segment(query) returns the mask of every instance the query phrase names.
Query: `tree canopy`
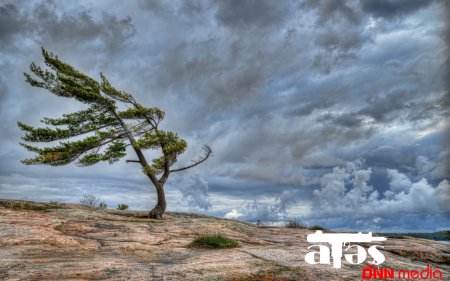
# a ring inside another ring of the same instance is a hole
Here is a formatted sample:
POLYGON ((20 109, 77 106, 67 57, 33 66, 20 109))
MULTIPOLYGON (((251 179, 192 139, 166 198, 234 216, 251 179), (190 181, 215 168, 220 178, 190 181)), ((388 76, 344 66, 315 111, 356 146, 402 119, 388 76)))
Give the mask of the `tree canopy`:
POLYGON ((177 133, 162 130, 158 127, 165 115, 164 111, 156 107, 145 107, 138 103, 131 94, 114 88, 104 75, 100 73, 100 81, 95 80, 79 71, 70 65, 61 61, 58 57, 42 49, 44 60, 49 69, 44 69, 33 62, 30 67, 31 74, 25 73, 26 82, 32 86, 45 89, 59 97, 72 98, 87 105, 86 109, 63 115, 59 118, 44 118, 41 122, 49 126, 42 128, 36 128, 18 121, 18 126, 26 133, 22 139, 27 142, 52 143, 50 146, 38 147, 24 143, 20 144, 30 151, 36 153, 36 157, 23 160, 24 165, 41 164, 56 166, 64 165, 74 162, 80 166, 89 166, 102 161, 107 161, 111 164, 126 156, 126 148, 131 146, 139 160, 127 160, 127 162, 136 162, 141 164, 142 170, 156 186, 163 186, 170 173, 185 170, 203 162, 211 155, 212 151, 209 146, 203 146, 203 154, 189 166, 172 169, 178 158, 187 148, 187 142, 179 137, 177 133), (149 163, 142 152, 149 149, 160 150, 161 156, 154 159, 149 163), (155 176, 162 174, 159 179, 155 176))

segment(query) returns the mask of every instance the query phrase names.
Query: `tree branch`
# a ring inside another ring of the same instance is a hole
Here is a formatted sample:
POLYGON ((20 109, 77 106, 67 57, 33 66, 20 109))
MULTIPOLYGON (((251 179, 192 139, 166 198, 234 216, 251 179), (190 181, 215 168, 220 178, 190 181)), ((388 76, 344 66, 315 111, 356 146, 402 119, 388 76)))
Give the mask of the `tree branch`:
POLYGON ((168 171, 171 172, 169 173, 182 171, 196 166, 207 160, 211 155, 212 154, 212 150, 209 146, 205 145, 203 147, 203 154, 200 158, 200 159, 193 161, 194 163, 190 165, 186 166, 182 168, 172 170, 168 171))
POLYGON ((141 163, 140 160, 126 160, 126 163, 131 163, 129 162, 136 163, 141 163))
MULTIPOLYGON (((137 156, 138 157, 142 167, 144 167, 148 166, 148 163, 144 155, 140 149, 134 146, 135 142, 135 138, 134 137, 123 120, 120 118, 115 110, 111 111, 116 118, 125 132, 137 156)), ((154 185, 157 186, 159 185, 159 182, 155 175, 151 173, 146 173, 146 174, 154 185)))

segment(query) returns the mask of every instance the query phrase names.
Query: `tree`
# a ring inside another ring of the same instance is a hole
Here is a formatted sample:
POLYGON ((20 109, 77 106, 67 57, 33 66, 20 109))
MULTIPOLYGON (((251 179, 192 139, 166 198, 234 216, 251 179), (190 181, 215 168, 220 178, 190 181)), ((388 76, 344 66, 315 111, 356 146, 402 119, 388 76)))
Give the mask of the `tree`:
POLYGON ((34 63, 30 64, 30 69, 34 76, 24 72, 26 80, 31 86, 45 89, 57 96, 71 98, 88 105, 87 109, 63 115, 61 118, 45 118, 40 121, 54 128, 35 128, 18 121, 18 126, 26 132, 22 140, 30 142, 48 142, 61 141, 57 144, 49 147, 37 147, 22 143, 20 144, 30 151, 37 153, 36 157, 21 161, 26 165, 41 164, 56 166, 64 165, 75 162, 80 166, 89 166, 102 161, 108 161, 111 165, 126 155, 126 150, 129 145, 137 156, 137 160, 127 160, 126 162, 139 163, 144 174, 150 179, 156 190, 158 199, 156 205, 149 213, 150 218, 161 219, 166 207, 164 188, 170 174, 186 170, 196 166, 208 159, 212 152, 211 147, 203 145, 203 152, 197 160, 193 160, 192 164, 179 168, 172 168, 178 157, 187 149, 187 142, 179 137, 175 132, 161 130, 158 126, 165 114, 161 109, 154 107, 145 107, 138 103, 131 94, 118 90, 112 86, 104 75, 100 73, 101 81, 97 81, 75 69, 70 65, 61 61, 58 57, 42 49, 42 53, 48 69, 44 69, 34 63), (149 163, 142 151, 149 149, 161 151, 161 155, 149 163), (119 105, 125 108, 119 110, 119 105))

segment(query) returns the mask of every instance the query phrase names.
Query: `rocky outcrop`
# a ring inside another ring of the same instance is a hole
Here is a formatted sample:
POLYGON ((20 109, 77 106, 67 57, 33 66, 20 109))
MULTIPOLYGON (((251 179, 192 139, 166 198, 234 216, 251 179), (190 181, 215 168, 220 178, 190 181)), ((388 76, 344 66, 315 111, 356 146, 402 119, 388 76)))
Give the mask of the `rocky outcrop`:
MULTIPOLYGON (((309 245, 306 240, 306 235, 314 231, 276 227, 261 227, 241 222, 192 214, 170 213, 161 221, 142 218, 143 212, 108 210, 93 210, 77 205, 33 203, 22 206, 3 200, 0 204, 0 280, 218 280, 361 280, 361 271, 364 265, 351 265, 344 262, 341 269, 334 269, 329 265, 310 265, 305 263, 304 258, 309 245), (186 246, 201 234, 220 234, 239 241, 241 247, 232 249, 197 249, 186 246)), ((450 244, 415 238, 389 239, 384 243, 386 260, 383 266, 399 269, 412 269, 423 270, 428 263, 435 269, 442 270, 444 278, 449 278, 449 264, 450 244)))

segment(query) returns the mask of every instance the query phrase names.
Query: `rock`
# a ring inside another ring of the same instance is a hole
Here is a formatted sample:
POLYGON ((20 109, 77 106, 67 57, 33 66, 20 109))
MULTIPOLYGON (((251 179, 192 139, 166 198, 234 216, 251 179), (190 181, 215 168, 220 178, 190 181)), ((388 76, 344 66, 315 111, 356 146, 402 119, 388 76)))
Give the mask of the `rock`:
MULTIPOLYGON (((237 221, 184 213, 168 213, 163 220, 152 220, 144 217, 145 212, 106 210, 91 210, 75 204, 59 204, 58 207, 44 203, 19 204, 17 208, 12 208, 11 201, 0 200, 0 280, 226 280, 230 281, 245 280, 360 280, 363 265, 351 265, 344 262, 341 269, 333 269, 331 265, 310 265, 305 263, 304 258, 309 245, 306 240, 306 236, 314 231, 277 227, 261 227, 237 221), (190 248, 186 246, 200 234, 219 234, 240 241, 240 248, 211 250, 190 248), (40 208, 34 208, 32 204, 38 204, 40 208)), ((450 244, 421 239, 409 238, 398 239, 390 238, 383 244, 386 261, 382 266, 400 269, 413 269, 422 270, 428 263, 435 269, 442 270, 444 278, 449 278, 449 262, 450 244)))

